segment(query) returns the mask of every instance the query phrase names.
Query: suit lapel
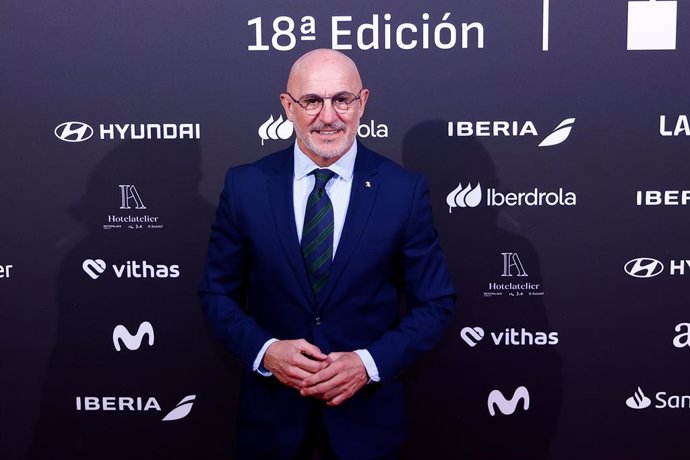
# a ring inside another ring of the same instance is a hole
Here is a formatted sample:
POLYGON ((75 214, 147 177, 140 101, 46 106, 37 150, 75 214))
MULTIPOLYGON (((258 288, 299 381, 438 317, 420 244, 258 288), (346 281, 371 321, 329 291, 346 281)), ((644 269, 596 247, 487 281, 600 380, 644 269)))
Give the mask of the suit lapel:
POLYGON ((365 229, 374 204, 378 187, 375 177, 377 170, 377 165, 373 160, 373 156, 359 143, 355 166, 349 204, 341 236, 331 269, 327 284, 324 288, 321 305, 325 304, 337 283, 354 252, 365 229))
POLYGON ((268 185, 275 226, 276 233, 283 249, 285 256, 295 275, 299 286, 312 305, 315 301, 313 292, 307 273, 296 230, 293 203, 293 157, 290 148, 290 153, 285 155, 287 161, 283 161, 268 179, 268 185))

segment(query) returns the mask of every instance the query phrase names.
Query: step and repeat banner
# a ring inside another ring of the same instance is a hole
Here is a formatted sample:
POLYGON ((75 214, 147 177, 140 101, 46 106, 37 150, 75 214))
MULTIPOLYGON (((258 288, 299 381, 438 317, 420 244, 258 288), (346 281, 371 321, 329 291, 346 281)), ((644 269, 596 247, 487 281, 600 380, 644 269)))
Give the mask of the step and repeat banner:
POLYGON ((690 189, 690 5, 683 1, 466 0, 423 2, 259 2, 146 0, 140 1, 5 2, 0 8, 1 189, 3 206, 0 245, 1 358, 0 455, 3 459, 233 459, 239 363, 213 339, 196 296, 214 211, 227 167, 254 161, 293 142, 293 128, 278 103, 291 63, 308 49, 339 49, 356 61, 371 96, 358 133, 362 144, 429 178, 436 226, 460 297, 450 327, 437 349, 407 371, 407 436, 404 459, 688 459, 690 451, 685 438, 690 417, 690 248, 688 244, 690 189))

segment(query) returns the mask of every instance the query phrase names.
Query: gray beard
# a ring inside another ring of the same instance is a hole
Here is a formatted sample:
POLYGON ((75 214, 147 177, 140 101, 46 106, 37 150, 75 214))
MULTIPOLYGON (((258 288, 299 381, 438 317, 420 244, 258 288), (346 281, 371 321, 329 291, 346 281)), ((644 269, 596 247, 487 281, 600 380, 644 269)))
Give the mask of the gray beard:
MULTIPOLYGON (((342 149, 326 149, 317 147, 312 141, 311 137, 296 129, 297 138, 310 150, 323 159, 331 159, 339 156, 345 153, 350 147, 354 141, 357 132, 352 132, 346 131, 346 136, 343 147, 342 149)), ((347 128, 339 123, 338 124, 328 125, 320 125, 310 128, 310 130, 316 128, 320 130, 328 127, 332 127, 336 129, 347 128)), ((329 146, 334 144, 334 142, 326 142, 329 146)))

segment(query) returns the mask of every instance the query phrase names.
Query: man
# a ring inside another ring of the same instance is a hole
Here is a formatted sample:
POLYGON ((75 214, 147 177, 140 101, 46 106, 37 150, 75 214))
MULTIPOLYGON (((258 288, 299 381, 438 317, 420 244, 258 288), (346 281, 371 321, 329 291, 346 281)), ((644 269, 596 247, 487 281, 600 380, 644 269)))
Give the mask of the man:
POLYGON ((297 140, 293 147, 228 171, 210 241, 206 271, 200 290, 203 306, 215 333, 245 367, 238 421, 239 457, 250 459, 309 459, 315 447, 322 458, 363 459, 394 458, 403 440, 402 389, 399 374, 423 351, 433 347, 451 316, 454 292, 432 222, 426 181, 354 141, 369 95, 352 60, 337 51, 322 49, 307 53, 295 62, 288 77, 287 91, 279 96, 288 119, 293 122, 297 140), (408 312, 400 317, 399 298, 404 294, 408 312))

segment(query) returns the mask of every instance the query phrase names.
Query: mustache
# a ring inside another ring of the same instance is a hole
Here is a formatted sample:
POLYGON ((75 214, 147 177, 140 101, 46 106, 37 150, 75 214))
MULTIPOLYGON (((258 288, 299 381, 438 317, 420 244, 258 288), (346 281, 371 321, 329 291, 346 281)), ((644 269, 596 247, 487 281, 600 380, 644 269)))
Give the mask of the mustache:
POLYGON ((319 123, 315 124, 310 127, 310 131, 333 130, 346 130, 347 126, 345 123, 339 122, 332 123, 319 123))

